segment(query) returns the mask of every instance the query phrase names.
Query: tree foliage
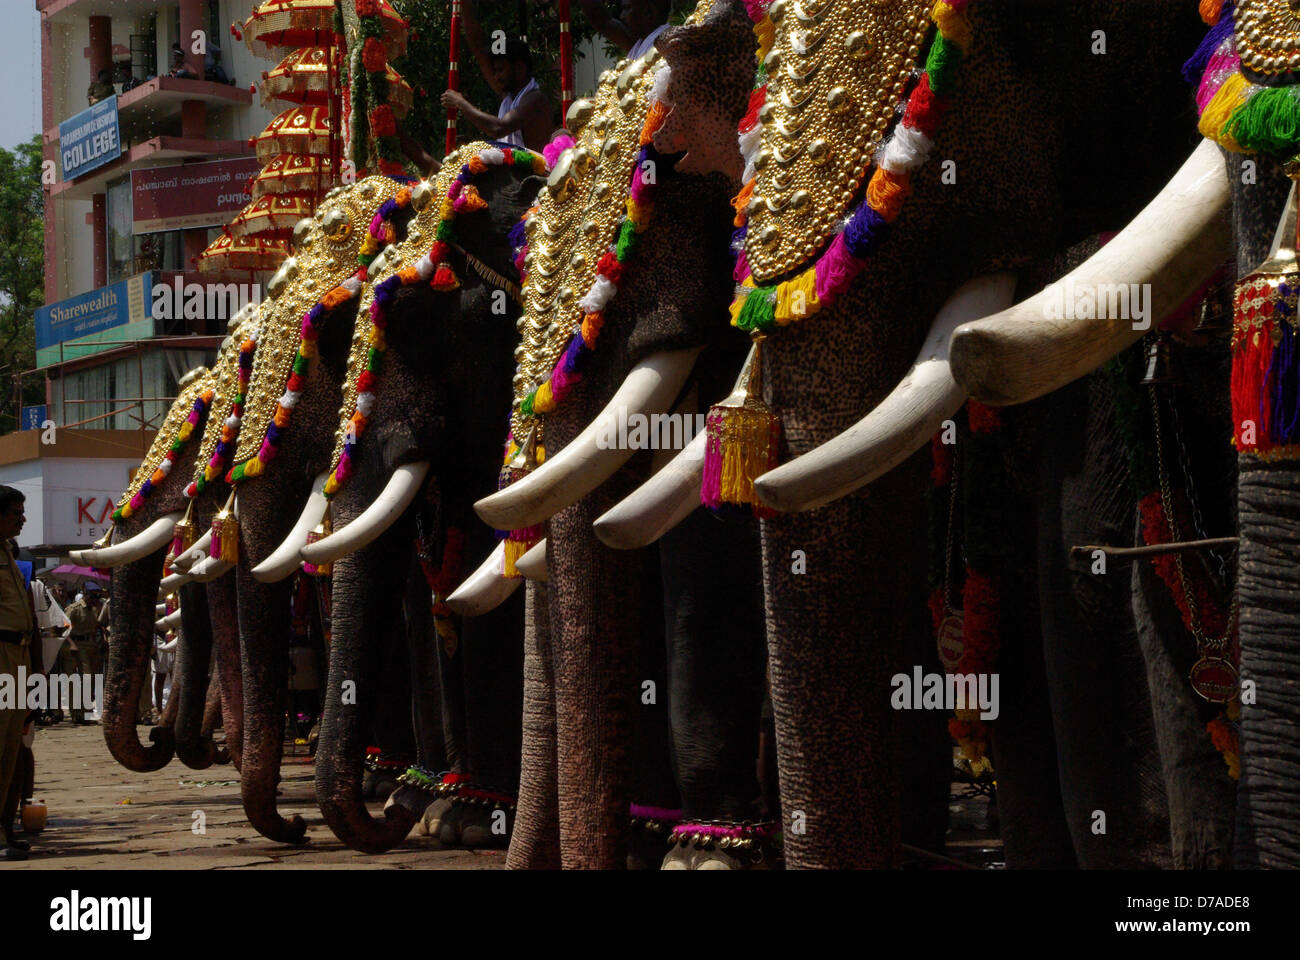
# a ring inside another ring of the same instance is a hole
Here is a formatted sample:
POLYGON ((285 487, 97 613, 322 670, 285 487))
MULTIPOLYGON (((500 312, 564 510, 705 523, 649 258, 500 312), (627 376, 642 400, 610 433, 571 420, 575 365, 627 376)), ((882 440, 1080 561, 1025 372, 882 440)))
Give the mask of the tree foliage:
MULTIPOLYGON (((19 374, 35 367, 34 312, 44 301, 44 198, 41 179, 43 154, 41 139, 39 135, 11 150, 0 148, 0 434, 16 429, 20 412, 16 407, 15 387, 19 374)), ((44 399, 43 385, 34 378, 28 378, 21 391, 20 403, 39 404, 44 399)))

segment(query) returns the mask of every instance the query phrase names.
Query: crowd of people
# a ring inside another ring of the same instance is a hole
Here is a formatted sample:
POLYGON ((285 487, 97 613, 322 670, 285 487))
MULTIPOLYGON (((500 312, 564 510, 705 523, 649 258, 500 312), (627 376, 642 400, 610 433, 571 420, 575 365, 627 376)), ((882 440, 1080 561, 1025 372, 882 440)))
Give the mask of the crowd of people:
MULTIPOLYGON (((202 79, 220 84, 235 85, 235 80, 229 76, 221 62, 222 51, 220 46, 209 41, 204 52, 204 72, 201 78, 196 70, 187 65, 184 51, 180 44, 173 44, 171 48, 171 61, 168 69, 164 75, 172 78, 202 79)), ((157 76, 153 71, 142 77, 137 77, 128 64, 124 62, 117 65, 117 77, 114 76, 114 69, 109 67, 102 68, 87 89, 88 104, 92 106, 96 103, 116 95, 119 91, 116 82, 121 84, 120 92, 124 93, 157 76)))

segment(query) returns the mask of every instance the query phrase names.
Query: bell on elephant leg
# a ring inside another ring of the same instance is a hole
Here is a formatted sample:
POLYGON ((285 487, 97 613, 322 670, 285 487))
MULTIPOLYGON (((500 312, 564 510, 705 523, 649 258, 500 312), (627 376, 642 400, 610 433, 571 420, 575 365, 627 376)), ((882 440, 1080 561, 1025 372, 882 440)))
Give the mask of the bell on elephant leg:
POLYGON ((1177 383, 1181 380, 1174 365, 1172 346, 1168 332, 1162 330, 1158 332, 1148 349, 1147 362, 1145 374, 1140 383, 1144 386, 1166 386, 1177 383))
POLYGON ((233 489, 226 503, 212 520, 211 531, 211 548, 210 555, 212 559, 235 563, 238 558, 239 528, 235 508, 235 493, 233 489))
MULTIPOLYGON (((310 544, 323 539, 332 533, 332 526, 330 505, 327 505, 321 520, 306 536, 306 543, 310 544)), ((332 575, 332 561, 321 564, 314 564, 305 560, 302 564, 302 570, 304 574, 323 577, 332 575)))
POLYGON ((1198 322, 1191 332, 1209 337, 1221 336, 1231 332, 1233 328, 1232 312, 1221 310, 1218 300, 1212 296, 1208 296, 1201 302, 1198 322))

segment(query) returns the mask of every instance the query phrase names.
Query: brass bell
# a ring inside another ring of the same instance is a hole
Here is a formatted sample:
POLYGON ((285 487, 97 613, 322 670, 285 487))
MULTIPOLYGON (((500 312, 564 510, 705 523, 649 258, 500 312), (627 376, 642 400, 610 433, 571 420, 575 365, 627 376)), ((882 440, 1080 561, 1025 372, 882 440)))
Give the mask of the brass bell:
POLYGON ((1159 331, 1148 348, 1146 372, 1139 384, 1146 386, 1167 386, 1178 382, 1181 378, 1177 375, 1173 361, 1172 346, 1167 332, 1159 331))
POLYGON ((1198 323, 1193 329, 1192 333, 1208 336, 1215 336, 1231 332, 1233 325, 1230 314, 1226 313, 1217 307, 1221 305, 1208 297, 1201 301, 1198 323))

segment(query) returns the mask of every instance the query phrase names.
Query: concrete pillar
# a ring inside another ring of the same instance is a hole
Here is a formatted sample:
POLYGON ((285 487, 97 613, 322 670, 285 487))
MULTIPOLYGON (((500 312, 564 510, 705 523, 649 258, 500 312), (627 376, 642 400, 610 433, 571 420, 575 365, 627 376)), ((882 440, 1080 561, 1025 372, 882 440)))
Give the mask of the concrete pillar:
POLYGON ((94 268, 93 283, 95 289, 108 285, 107 259, 108 254, 107 229, 106 193, 94 194, 93 200, 92 219, 94 268))
MULTIPOLYGON (((57 260, 57 228, 59 213, 56 205, 50 198, 50 184, 43 184, 45 193, 44 242, 44 287, 45 303, 58 302, 58 279, 63 267, 57 260)), ((42 13, 41 22, 41 64, 42 128, 46 131, 50 130, 59 122, 55 114, 52 26, 42 13)), ((56 174, 60 171, 58 141, 44 143, 43 160, 53 161, 56 174)))
POLYGON ((187 100, 182 103, 182 121, 181 128, 182 136, 187 137, 204 138, 206 134, 206 106, 203 101, 195 100, 187 100))
POLYGON ((207 31, 205 14, 206 6, 203 0, 179 0, 179 42, 185 54, 187 65, 200 80, 205 76, 205 55, 194 52, 195 41, 194 36, 195 31, 207 31))
POLYGON ((112 69, 112 49, 111 18, 106 16, 90 16, 89 24, 90 78, 92 82, 98 79, 99 73, 102 69, 112 69))

